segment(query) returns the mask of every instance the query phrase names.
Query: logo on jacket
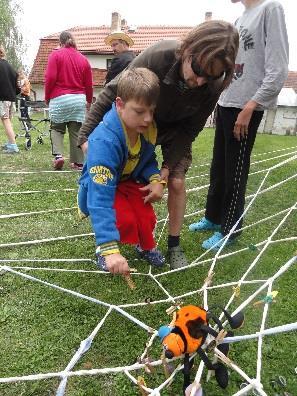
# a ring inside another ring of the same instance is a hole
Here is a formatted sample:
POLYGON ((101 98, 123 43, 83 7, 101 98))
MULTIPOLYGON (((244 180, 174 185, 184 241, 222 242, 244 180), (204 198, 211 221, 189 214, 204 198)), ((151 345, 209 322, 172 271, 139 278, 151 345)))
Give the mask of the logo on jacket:
POLYGON ((94 174, 94 176, 92 178, 93 181, 98 184, 107 185, 107 184, 109 180, 113 180, 114 177, 111 172, 108 168, 104 166, 98 165, 99 166, 94 166, 90 168, 90 174, 94 174))

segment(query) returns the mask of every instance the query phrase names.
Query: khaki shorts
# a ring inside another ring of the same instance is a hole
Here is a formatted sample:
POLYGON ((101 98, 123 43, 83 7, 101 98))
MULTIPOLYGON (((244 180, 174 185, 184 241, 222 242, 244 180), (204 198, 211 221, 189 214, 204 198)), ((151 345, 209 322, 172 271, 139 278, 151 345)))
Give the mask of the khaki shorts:
POLYGON ((12 118, 13 110, 13 102, 7 101, 0 101, 0 118, 3 119, 10 119, 12 118))
MULTIPOLYGON (((173 178, 184 179, 187 172, 192 162, 192 149, 191 146, 182 158, 170 171, 169 178, 173 178)), ((171 145, 162 144, 161 147, 162 153, 166 158, 166 153, 171 149, 172 151, 171 145)))

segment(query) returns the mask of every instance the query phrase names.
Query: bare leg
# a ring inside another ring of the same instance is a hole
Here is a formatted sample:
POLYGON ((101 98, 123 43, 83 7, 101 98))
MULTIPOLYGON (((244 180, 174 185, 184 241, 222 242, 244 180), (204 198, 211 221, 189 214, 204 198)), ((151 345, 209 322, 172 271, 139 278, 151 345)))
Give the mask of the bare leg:
POLYGON ((9 143, 14 144, 16 144, 15 136, 12 125, 11 120, 8 118, 2 118, 2 122, 4 127, 5 132, 7 136, 9 143))
POLYGON ((169 215, 169 234, 173 236, 179 236, 183 224, 186 204, 186 196, 185 183, 185 179, 175 178, 171 178, 168 182, 168 199, 167 203, 169 215))
MULTIPOLYGON (((185 211, 186 201, 185 180, 178 178, 170 178, 168 184, 168 203, 167 201, 169 216, 169 233, 170 237, 179 237, 181 229, 183 224, 185 211)), ((175 269, 183 267, 188 265, 187 260, 180 246, 178 245, 173 247, 168 246, 169 261, 171 269, 175 269)))

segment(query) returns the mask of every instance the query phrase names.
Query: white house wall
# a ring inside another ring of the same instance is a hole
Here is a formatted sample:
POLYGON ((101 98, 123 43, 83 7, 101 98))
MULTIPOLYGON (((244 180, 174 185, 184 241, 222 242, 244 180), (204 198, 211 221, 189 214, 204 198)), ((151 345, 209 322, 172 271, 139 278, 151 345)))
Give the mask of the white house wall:
POLYGON ((107 68, 107 59, 112 59, 113 57, 113 55, 111 54, 109 55, 99 55, 101 56, 95 55, 86 55, 86 56, 90 63, 92 68, 105 69, 107 68))
POLYGON ((279 106, 276 113, 274 124, 274 129, 273 133, 279 134, 282 135, 296 135, 296 129, 297 111, 297 107, 287 107, 279 106))
POLYGON ((259 127, 258 132, 263 133, 269 133, 281 135, 296 135, 297 121, 297 106, 292 107, 284 106, 278 106, 277 109, 268 110, 264 112, 263 118, 259 127), (273 120, 273 127, 271 127, 271 120, 273 120))
POLYGON ((35 92, 32 92, 31 94, 32 100, 44 100, 44 85, 38 84, 31 84, 31 90, 35 92))

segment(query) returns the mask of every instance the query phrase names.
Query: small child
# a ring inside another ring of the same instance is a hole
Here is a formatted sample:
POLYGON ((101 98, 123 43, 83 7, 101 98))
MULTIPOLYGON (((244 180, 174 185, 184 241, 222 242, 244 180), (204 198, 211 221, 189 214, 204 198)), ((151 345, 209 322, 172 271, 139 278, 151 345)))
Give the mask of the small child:
POLYGON ((153 119, 153 115, 159 94, 159 81, 157 76, 151 71, 145 68, 126 69, 122 74, 118 83, 116 100, 109 112, 105 114, 103 120, 89 137, 87 159, 79 182, 78 201, 79 210, 82 217, 90 216, 97 243, 96 253, 98 265, 103 269, 115 273, 129 273, 129 266, 127 261, 120 253, 117 242, 135 245, 139 255, 153 265, 158 267, 163 265, 165 257, 155 248, 154 231, 156 223, 156 217, 151 203, 161 199, 167 182, 161 179, 155 153, 155 147, 157 132, 153 119))
POLYGON ((31 124, 29 120, 30 117, 29 117, 27 101, 30 100, 31 86, 29 79, 26 76, 23 70, 21 69, 18 76, 21 92, 20 97, 20 107, 21 117, 28 119, 29 126, 30 128, 31 124))

